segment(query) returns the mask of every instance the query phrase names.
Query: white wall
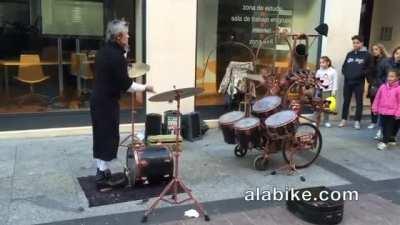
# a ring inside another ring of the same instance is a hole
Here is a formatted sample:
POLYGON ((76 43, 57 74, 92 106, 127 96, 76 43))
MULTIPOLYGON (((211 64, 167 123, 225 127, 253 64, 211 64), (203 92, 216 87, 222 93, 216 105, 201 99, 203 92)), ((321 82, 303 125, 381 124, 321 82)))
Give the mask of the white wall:
MULTIPOLYGON (((197 0, 147 0, 146 19, 146 35, 147 43, 146 48, 147 52, 146 61, 151 67, 150 71, 147 75, 147 83, 153 85, 158 93, 171 90, 175 84, 177 88, 195 87, 195 64, 196 42, 196 24, 197 0)), ((176 109, 176 104, 152 102, 147 100, 147 113, 162 113, 167 110, 176 109)), ((183 113, 194 111, 194 97, 181 100, 181 105, 183 113)), ((153 95, 148 93, 147 98, 153 95)))
MULTIPOLYGON (((135 52, 135 58, 136 62, 144 62, 143 55, 143 47, 144 49, 143 42, 143 20, 142 16, 143 14, 142 10, 143 2, 145 0, 135 0, 135 52)), ((143 99, 143 93, 141 92, 137 92, 135 96, 138 101, 142 101, 143 99)), ((144 83, 144 77, 140 77, 135 79, 135 81, 139 83, 144 83)))
POLYGON ((400 0, 380 0, 378 1, 374 1, 373 17, 371 28, 371 33, 370 42, 371 44, 376 43, 380 43, 384 44, 388 51, 391 53, 394 48, 400 45, 400 27, 399 23, 400 19, 400 12, 399 14, 400 6, 400 0), (393 27, 393 32, 392 41, 381 41, 380 39, 381 27, 393 27))
POLYGON ((144 49, 143 42, 143 31, 142 33, 143 27, 143 20, 142 16, 143 12, 142 13, 143 0, 135 0, 135 57, 136 61, 141 62, 143 62, 143 47, 144 49))
POLYGON ((351 37, 356 34, 358 34, 360 21, 360 17, 362 2, 361 0, 326 0, 325 21, 329 26, 329 33, 327 38, 324 38, 322 50, 322 55, 326 55, 330 57, 335 68, 338 72, 339 76, 339 81, 338 85, 339 89, 337 95, 338 116, 342 115, 341 114, 342 97, 343 77, 341 74, 341 67, 347 53, 352 47, 351 37))

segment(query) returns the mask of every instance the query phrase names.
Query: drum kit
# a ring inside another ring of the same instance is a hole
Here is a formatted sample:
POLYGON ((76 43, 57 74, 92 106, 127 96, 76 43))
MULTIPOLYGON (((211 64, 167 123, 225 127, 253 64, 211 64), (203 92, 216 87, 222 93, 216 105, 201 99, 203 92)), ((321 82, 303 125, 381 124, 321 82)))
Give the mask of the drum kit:
MULTIPOLYGON (((147 146, 143 141, 134 131, 135 116, 134 105, 135 96, 132 92, 131 99, 131 118, 132 130, 131 134, 120 143, 120 147, 126 147, 127 151, 126 158, 126 165, 124 169, 125 175, 128 181, 128 186, 133 187, 136 185, 144 185, 162 182, 169 182, 159 196, 146 211, 142 219, 143 223, 147 222, 148 216, 158 205, 162 201, 172 204, 180 204, 192 200, 200 214, 203 216, 206 221, 211 220, 204 208, 193 195, 191 191, 183 182, 179 173, 179 161, 182 150, 180 143, 181 143, 180 102, 181 99, 194 96, 203 92, 204 90, 200 88, 188 88, 176 89, 175 85, 173 90, 161 93, 150 97, 148 101, 159 102, 177 102, 177 123, 173 130, 176 136, 174 145, 164 145, 160 143, 147 146), (178 194, 182 189, 189 197, 180 201, 178 198, 178 194), (166 198, 167 193, 172 195, 171 199, 166 198)), ((130 78, 137 78, 145 74, 150 70, 150 66, 143 63, 137 63, 127 70, 130 78)))
POLYGON ((244 112, 236 111, 226 113, 219 118, 219 125, 222 131, 225 142, 229 144, 235 144, 234 153, 237 157, 243 157, 247 154, 248 150, 255 149, 261 150, 263 152, 254 159, 253 165, 256 170, 266 170, 268 162, 272 153, 277 153, 280 149, 287 164, 282 168, 287 168, 290 174, 297 170, 295 169, 307 167, 316 160, 320 153, 322 145, 322 138, 318 128, 310 123, 300 123, 298 113, 290 109, 283 110, 281 97, 277 96, 267 96, 255 102, 252 106, 252 112, 250 116, 246 117, 244 112))
MULTIPOLYGON (((235 144, 234 153, 237 157, 244 157, 249 150, 256 149, 263 152, 253 160, 253 167, 258 170, 266 170, 271 154, 281 151, 286 164, 277 170, 287 169, 290 175, 298 169, 310 166, 318 157, 322 147, 322 137, 318 128, 320 121, 321 112, 329 113, 329 102, 317 97, 318 91, 325 87, 322 83, 307 67, 308 50, 319 36, 327 36, 328 28, 327 24, 322 24, 315 28, 318 34, 298 34, 276 33, 266 37, 265 40, 278 35, 284 37, 289 46, 290 53, 288 72, 284 77, 277 82, 267 82, 251 72, 246 76, 248 81, 255 81, 264 82, 265 90, 272 94, 252 102, 245 98, 244 102, 247 107, 243 112, 239 111, 229 112, 219 117, 219 125, 224 137, 224 141, 228 144, 235 144), (311 119, 300 114, 305 107, 313 109, 317 119, 311 119), (299 122, 303 118, 308 122, 299 122), (313 39, 310 45, 308 39, 313 39)), ((257 60, 264 40, 260 44, 255 57, 257 60)), ((275 74, 275 78, 280 77, 275 74)), ((244 93, 246 97, 249 93, 244 93)))
MULTIPOLYGON (((318 157, 320 153, 322 145, 322 138, 318 128, 320 117, 320 112, 325 112, 330 103, 314 97, 314 91, 310 96, 304 90, 312 89, 317 90, 322 87, 321 81, 300 71, 292 74, 289 79, 291 83, 289 87, 296 90, 296 98, 288 98, 287 93, 283 96, 272 95, 263 97, 252 103, 245 98, 245 105, 248 105, 247 110, 229 112, 223 115, 219 119, 219 126, 223 133, 224 141, 228 144, 236 144, 234 151, 235 156, 240 157, 244 157, 249 150, 256 149, 263 152, 253 160, 253 167, 258 170, 266 170, 268 162, 272 154, 281 151, 287 164, 281 168, 287 168, 291 175, 296 169, 306 167, 312 164, 318 157), (309 106, 315 110, 317 117, 316 121, 300 114, 304 106, 309 106), (307 119, 310 123, 300 123, 300 118, 307 119)), ((247 79, 252 81, 259 80, 253 73, 247 79)))

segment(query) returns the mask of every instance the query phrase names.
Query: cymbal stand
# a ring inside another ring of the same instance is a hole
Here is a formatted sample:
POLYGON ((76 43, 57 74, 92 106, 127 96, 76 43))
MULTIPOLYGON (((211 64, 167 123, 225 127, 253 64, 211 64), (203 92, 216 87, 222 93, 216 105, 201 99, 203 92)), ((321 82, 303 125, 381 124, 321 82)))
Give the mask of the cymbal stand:
POLYGON ((120 146, 123 147, 128 147, 131 145, 132 145, 132 149, 137 148, 137 149, 143 147, 144 145, 144 144, 135 134, 134 126, 135 122, 135 113, 136 113, 134 109, 135 101, 135 94, 133 91, 131 94, 131 134, 129 135, 121 141, 120 146), (127 140, 131 139, 131 142, 128 142, 129 141, 127 140), (127 145, 126 143, 127 141, 128 143, 127 145))
POLYGON ((200 215, 204 216, 205 221, 209 221, 210 219, 207 213, 200 202, 194 197, 191 191, 183 182, 180 176, 179 171, 179 160, 181 152, 181 148, 179 140, 179 137, 181 129, 181 124, 180 117, 181 119, 180 108, 180 95, 178 91, 176 91, 175 101, 177 102, 177 124, 175 128, 174 128, 176 136, 176 146, 173 150, 174 164, 173 178, 164 189, 159 196, 146 211, 141 221, 142 223, 146 223, 148 219, 148 215, 156 208, 161 201, 163 201, 173 205, 177 205, 192 200, 200 215), (183 190, 189 197, 185 199, 178 201, 178 191, 179 189, 183 190), (166 195, 172 192, 172 200, 166 198, 166 195))
MULTIPOLYGON (((134 126, 135 122, 135 113, 134 107, 135 97, 136 97, 134 92, 132 92, 131 95, 131 134, 129 135, 120 142, 119 146, 121 147, 125 147, 127 152, 128 151, 135 151, 140 150, 144 150, 145 144, 135 134, 134 126), (129 139, 131 139, 130 143, 129 139)), ((124 168, 124 172, 128 181, 128 187, 132 187, 135 182, 131 180, 129 175, 130 171, 127 165, 125 165, 124 168)))

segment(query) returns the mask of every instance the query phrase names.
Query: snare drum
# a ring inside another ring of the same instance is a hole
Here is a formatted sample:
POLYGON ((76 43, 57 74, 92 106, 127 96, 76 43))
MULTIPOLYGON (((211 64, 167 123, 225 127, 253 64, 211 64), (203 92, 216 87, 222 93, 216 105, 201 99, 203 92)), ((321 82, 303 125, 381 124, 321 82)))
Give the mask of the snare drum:
POLYGON ((235 123, 234 126, 236 139, 242 149, 250 149, 256 147, 260 145, 261 138, 260 131, 260 119, 256 117, 247 117, 249 118, 244 118, 235 123))
POLYGON ((281 97, 277 96, 267 96, 255 102, 253 106, 252 107, 252 113, 263 121, 270 116, 275 113, 279 111, 279 106, 281 105, 282 101, 281 97))
POLYGON ((173 168, 174 164, 172 154, 169 149, 162 145, 155 145, 153 146, 149 146, 139 150, 133 150, 130 146, 127 150, 126 161, 126 167, 127 169, 126 174, 130 184, 133 186, 136 184, 149 184, 158 183, 162 181, 168 181, 172 179, 173 168))
POLYGON ((219 118, 219 126, 223 133, 224 139, 224 141, 228 144, 233 144, 237 143, 235 142, 234 123, 236 122, 243 118, 244 118, 245 115, 244 112, 238 111, 232 111, 234 112, 230 112, 223 115, 219 118))
POLYGON ((281 139, 286 138, 290 135, 294 135, 295 132, 298 125, 298 116, 295 111, 290 110, 286 110, 274 114, 269 117, 265 120, 265 125, 267 132, 268 136, 269 136, 275 139, 281 139))

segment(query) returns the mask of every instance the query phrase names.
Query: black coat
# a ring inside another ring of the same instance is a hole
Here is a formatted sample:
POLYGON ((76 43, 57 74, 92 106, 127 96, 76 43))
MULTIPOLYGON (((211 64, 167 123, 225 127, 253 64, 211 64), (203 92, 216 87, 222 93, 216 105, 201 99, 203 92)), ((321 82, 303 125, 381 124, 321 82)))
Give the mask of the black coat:
POLYGON ((380 81, 378 78, 379 74, 378 73, 378 68, 381 62, 385 60, 385 57, 373 57, 372 64, 371 72, 367 75, 368 89, 367 96, 368 98, 372 98, 375 96, 380 85, 380 81))
POLYGON ((369 52, 364 48, 359 51, 352 51, 348 53, 342 67, 342 72, 345 78, 345 84, 358 84, 363 83, 368 75, 371 71, 372 63, 372 58, 369 52))
POLYGON ((396 62, 394 58, 392 57, 391 57, 383 60, 379 63, 377 73, 378 73, 377 77, 378 76, 379 85, 380 85, 386 82, 387 75, 389 70, 391 69, 395 69, 400 70, 400 62, 396 62))
POLYGON ((122 92, 128 90, 132 83, 132 80, 128 77, 127 62, 124 56, 124 49, 114 42, 109 42, 96 54, 95 65, 95 77, 92 95, 90 101, 90 108, 92 121, 93 135, 93 154, 94 158, 109 161, 116 158, 120 139, 119 136, 119 100, 122 92))

